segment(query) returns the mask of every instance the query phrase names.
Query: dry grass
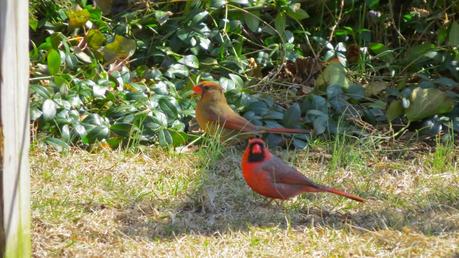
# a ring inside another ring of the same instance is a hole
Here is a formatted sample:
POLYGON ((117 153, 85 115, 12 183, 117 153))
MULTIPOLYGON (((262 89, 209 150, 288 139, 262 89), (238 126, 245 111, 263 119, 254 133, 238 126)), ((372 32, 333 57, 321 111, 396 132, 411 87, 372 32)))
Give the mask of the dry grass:
POLYGON ((239 166, 240 148, 228 148, 218 157, 219 148, 205 149, 199 153, 178 154, 155 148, 136 153, 105 151, 95 154, 77 150, 64 154, 59 154, 37 147, 31 151, 33 223, 33 250, 36 257, 86 256, 93 257, 211 256, 238 257, 247 256, 289 257, 320 256, 324 257, 373 256, 391 257, 398 256, 451 257, 459 253, 459 170, 456 157, 459 151, 453 147, 439 154, 404 149, 392 150, 371 143, 346 144, 332 152, 332 144, 317 141, 309 151, 277 153, 292 163, 313 179, 345 189, 368 199, 367 203, 361 204, 328 194, 303 195, 291 201, 264 207, 264 199, 252 193, 244 183, 239 166), (438 167, 442 159, 445 165, 438 167))

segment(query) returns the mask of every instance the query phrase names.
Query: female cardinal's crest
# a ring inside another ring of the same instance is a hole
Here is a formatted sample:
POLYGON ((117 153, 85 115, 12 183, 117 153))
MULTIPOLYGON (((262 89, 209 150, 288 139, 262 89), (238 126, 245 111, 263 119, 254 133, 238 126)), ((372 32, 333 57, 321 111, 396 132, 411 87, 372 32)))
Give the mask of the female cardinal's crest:
POLYGON ((193 87, 193 91, 197 94, 202 94, 207 91, 210 90, 214 89, 218 90, 222 92, 223 90, 221 86, 218 83, 214 82, 207 81, 203 81, 193 87))

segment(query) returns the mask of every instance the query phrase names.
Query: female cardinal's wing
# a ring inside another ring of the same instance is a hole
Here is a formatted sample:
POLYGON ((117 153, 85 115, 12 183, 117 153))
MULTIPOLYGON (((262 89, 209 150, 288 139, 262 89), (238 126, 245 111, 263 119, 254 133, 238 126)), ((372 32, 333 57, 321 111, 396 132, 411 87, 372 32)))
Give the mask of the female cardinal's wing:
POLYGON ((243 117, 236 113, 232 113, 223 117, 222 122, 224 127, 230 129, 237 130, 243 132, 247 132, 254 131, 256 130, 256 126, 254 125, 249 121, 243 117))
POLYGON ((321 188, 321 186, 313 182, 294 168, 285 163, 284 161, 277 157, 273 155, 271 159, 264 162, 262 166, 262 169, 269 174, 274 184, 275 183, 294 185, 305 185, 317 188, 321 188))
POLYGON ((219 106, 212 107, 207 110, 207 115, 209 120, 217 123, 225 128, 239 131, 244 132, 256 131, 256 126, 249 121, 232 110, 229 106, 225 105, 221 105, 219 106))

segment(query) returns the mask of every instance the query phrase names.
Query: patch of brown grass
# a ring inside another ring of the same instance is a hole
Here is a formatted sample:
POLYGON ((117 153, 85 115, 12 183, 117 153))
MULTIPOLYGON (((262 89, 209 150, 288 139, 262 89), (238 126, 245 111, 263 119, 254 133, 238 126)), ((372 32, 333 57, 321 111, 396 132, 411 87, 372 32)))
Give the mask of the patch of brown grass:
POLYGON ((206 162, 210 155, 199 153, 176 154, 153 147, 146 152, 134 153, 109 151, 93 154, 75 149, 67 154, 59 154, 36 147, 31 151, 33 226, 33 250, 35 256, 89 256, 93 257, 162 256, 277 256, 281 257, 324 256, 451 256, 458 252, 459 232, 459 171, 456 159, 450 160, 444 171, 432 171, 431 164, 432 154, 415 154, 413 159, 389 159, 384 151, 372 151, 357 145, 345 152, 344 160, 337 169, 330 168, 329 163, 335 154, 324 144, 305 151, 277 153, 299 167, 303 172, 316 181, 338 187, 368 199, 367 203, 361 204, 329 194, 305 194, 290 201, 265 207, 264 199, 251 192, 243 180, 239 166, 241 150, 234 148, 226 149, 222 157, 206 162))

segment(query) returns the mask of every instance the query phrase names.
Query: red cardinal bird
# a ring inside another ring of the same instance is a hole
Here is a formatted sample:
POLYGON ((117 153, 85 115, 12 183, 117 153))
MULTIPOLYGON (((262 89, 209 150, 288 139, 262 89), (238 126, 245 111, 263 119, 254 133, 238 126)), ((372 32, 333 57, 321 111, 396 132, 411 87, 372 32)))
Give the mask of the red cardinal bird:
POLYGON ((304 192, 328 192, 343 196, 359 202, 364 202, 364 199, 337 189, 317 184, 314 183, 294 168, 288 165, 282 160, 271 153, 265 145, 262 139, 256 138, 252 138, 249 142, 243 155, 241 164, 242 166, 243 177, 252 190, 264 196, 272 198, 285 200, 304 192))
POLYGON ((193 91, 197 94, 202 95, 196 106, 196 118, 201 129, 209 133, 214 134, 219 129, 223 130, 224 139, 241 132, 260 133, 307 133, 307 131, 303 129, 275 128, 271 128, 256 126, 240 115, 232 110, 230 106, 227 103, 222 87, 217 83, 206 81, 204 81, 193 87, 193 91))

